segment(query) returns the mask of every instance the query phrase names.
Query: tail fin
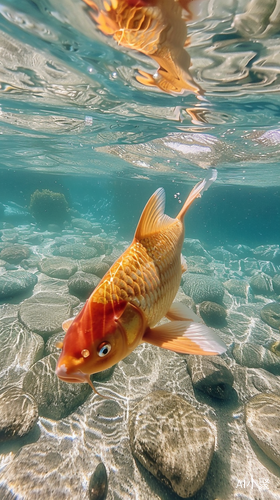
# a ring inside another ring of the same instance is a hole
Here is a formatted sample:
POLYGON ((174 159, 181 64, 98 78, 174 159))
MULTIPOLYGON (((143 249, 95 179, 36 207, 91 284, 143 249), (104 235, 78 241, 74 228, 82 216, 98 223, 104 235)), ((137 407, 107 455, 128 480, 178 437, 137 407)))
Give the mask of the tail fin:
POLYGON ((181 210, 177 216, 177 220, 178 219, 182 221, 189 207, 192 203, 197 197, 201 197, 202 193, 207 190, 212 183, 217 179, 217 170, 215 169, 210 169, 207 174, 205 178, 197 184, 195 186, 190 193, 188 197, 181 210))

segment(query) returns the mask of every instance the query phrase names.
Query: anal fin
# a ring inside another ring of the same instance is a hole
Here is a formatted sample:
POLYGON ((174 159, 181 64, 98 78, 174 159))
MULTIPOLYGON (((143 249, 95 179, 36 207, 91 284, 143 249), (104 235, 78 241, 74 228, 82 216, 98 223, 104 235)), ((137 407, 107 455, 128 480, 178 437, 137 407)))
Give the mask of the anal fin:
POLYGON ((204 324, 191 321, 173 321, 151 329, 147 329, 143 338, 143 341, 159 347, 179 353, 205 355, 215 355, 224 353, 227 349, 226 344, 220 339, 216 333, 204 324))

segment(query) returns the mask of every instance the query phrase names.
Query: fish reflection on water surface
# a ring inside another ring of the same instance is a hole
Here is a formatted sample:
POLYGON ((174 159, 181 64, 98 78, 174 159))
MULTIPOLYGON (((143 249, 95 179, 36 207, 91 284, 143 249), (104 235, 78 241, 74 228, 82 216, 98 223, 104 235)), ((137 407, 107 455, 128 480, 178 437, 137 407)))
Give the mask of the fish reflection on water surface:
POLYGON ((56 370, 58 377, 67 382, 88 382, 95 391, 89 376, 109 368, 130 354, 139 344, 146 342, 171 351, 204 355, 220 354, 226 351, 226 345, 212 330, 202 323, 200 318, 191 310, 183 304, 173 302, 180 285, 182 272, 186 271, 186 264, 181 254, 184 237, 184 216, 191 203, 205 191, 216 178, 216 170, 210 170, 207 176, 194 187, 176 218, 172 218, 164 214, 165 198, 164 190, 160 188, 151 196, 142 213, 132 243, 111 267, 89 298, 76 318, 64 322, 63 326, 66 332, 56 370), (155 326, 164 316, 171 321, 159 326, 155 326))
MULTIPOLYGON (((148 86, 157 87, 163 91, 171 93, 180 93, 186 90, 199 94, 203 94, 203 90, 193 79, 189 71, 191 64, 190 56, 185 48, 190 42, 187 36, 187 27, 186 22, 194 18, 193 10, 200 3, 196 0, 112 0, 110 4, 105 0, 101 8, 92 0, 82 0, 89 6, 89 14, 96 23, 100 31, 106 35, 112 36, 120 45, 140 52, 152 58, 160 66, 153 76, 143 70, 138 70, 139 74, 135 77, 139 83, 148 86)), ((98 2, 101 6, 103 2, 98 2)))

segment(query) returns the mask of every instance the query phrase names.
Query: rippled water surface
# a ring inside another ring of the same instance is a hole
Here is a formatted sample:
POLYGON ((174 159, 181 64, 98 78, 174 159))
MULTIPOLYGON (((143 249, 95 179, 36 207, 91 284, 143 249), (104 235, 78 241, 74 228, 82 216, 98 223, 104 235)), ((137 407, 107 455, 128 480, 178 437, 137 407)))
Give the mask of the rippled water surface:
POLYGON ((263 24, 257 5, 255 13, 246 13, 246 2, 229 1, 225 2, 214 1, 198 4, 196 17, 188 23, 190 66, 191 77, 204 91, 204 97, 196 97, 192 92, 172 95, 139 83, 136 78, 140 70, 153 74, 157 68, 156 62, 139 52, 117 44, 113 39, 102 34, 90 17, 85 4, 78 0, 46 1, 21 1, 20 5, 12 1, 2 2, 0 11, 1 84, 1 168, 25 168, 42 171, 67 173, 92 174, 106 170, 110 174, 113 170, 132 177, 143 176, 149 178, 160 173, 178 178, 185 172, 187 179, 198 176, 201 168, 217 166, 221 172, 220 179, 234 184, 267 185, 279 184, 279 176, 276 171, 279 152, 279 57, 278 18, 272 20, 267 13, 263 13, 263 24))
POLYGON ((212 0, 208 1, 166 0, 47 0, 0 0, 0 500, 70 499, 75 500, 177 500, 188 497, 198 500, 278 500, 280 485, 279 431, 280 385, 279 331, 280 323, 280 93, 280 4, 278 0, 212 0), (144 343, 116 366, 93 380, 97 390, 112 399, 100 399, 87 384, 67 384, 56 378, 57 344, 63 339, 62 322, 80 311, 91 291, 131 241, 142 209, 152 192, 160 186, 166 189, 167 213, 173 216, 180 210, 188 192, 212 167, 219 173, 216 182, 187 215, 183 254, 188 263, 176 300, 191 305, 225 342, 229 350, 210 365, 197 356, 181 355, 144 343), (31 195, 39 188, 64 193, 67 207, 64 220, 59 208, 52 219, 41 222, 32 210, 31 195), (159 392, 149 400, 149 393, 165 390, 191 405, 181 413, 168 404, 165 415, 159 392), (188 465, 197 462, 198 473, 184 497, 180 480, 191 477, 188 465), (165 471, 163 462, 174 453, 181 467, 165 471), (153 454, 164 467, 157 473, 146 465, 153 454), (132 444, 141 434, 144 453, 140 460, 132 444), (215 317, 202 315, 206 302, 213 304, 215 317), (193 411, 198 425, 188 434, 193 411), (205 450, 208 432, 210 451, 205 450))

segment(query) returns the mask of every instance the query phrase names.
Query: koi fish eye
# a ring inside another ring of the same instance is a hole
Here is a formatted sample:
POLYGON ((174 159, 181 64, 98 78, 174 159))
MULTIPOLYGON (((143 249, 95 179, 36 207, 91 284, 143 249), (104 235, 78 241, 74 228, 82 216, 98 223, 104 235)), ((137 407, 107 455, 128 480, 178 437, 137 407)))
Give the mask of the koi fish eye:
POLYGON ((104 357, 105 356, 110 352, 111 348, 111 344, 108 342, 102 342, 99 346, 97 352, 100 357, 104 357))

